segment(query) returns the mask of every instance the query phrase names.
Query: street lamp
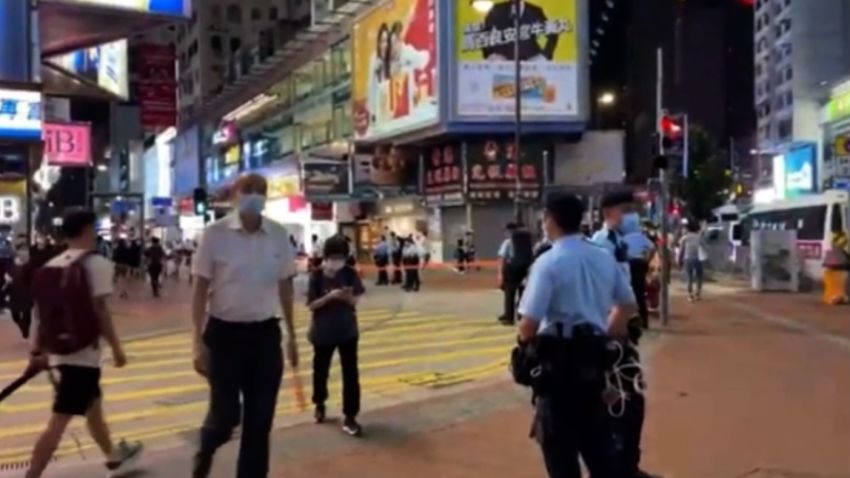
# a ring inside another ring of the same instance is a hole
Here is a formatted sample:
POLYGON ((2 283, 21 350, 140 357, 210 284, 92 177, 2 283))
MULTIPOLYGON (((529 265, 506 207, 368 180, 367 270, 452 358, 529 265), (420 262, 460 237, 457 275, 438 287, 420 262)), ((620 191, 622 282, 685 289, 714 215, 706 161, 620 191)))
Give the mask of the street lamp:
MULTIPOLYGON (((514 214, 517 223, 522 222, 522 215, 520 206, 522 187, 520 169, 521 169, 522 97, 521 61, 520 57, 521 27, 520 16, 522 0, 510 0, 512 5, 514 36, 514 66, 515 74, 514 85, 515 107, 514 147, 515 175, 514 214)), ((495 5, 494 0, 470 0, 471 7, 482 14, 487 14, 495 5)))
POLYGON ((611 92, 605 92, 599 96, 598 100, 599 104, 607 106, 614 104, 616 100, 616 96, 611 92))

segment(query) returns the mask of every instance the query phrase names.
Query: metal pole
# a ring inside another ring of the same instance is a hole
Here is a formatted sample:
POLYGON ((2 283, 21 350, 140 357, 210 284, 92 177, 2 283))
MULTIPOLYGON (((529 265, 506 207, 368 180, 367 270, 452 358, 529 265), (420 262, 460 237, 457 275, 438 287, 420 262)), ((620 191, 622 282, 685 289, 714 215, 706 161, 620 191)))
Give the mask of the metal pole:
MULTIPOLYGON (((659 309, 662 325, 666 326, 669 322, 669 299, 670 265, 669 224, 668 210, 669 194, 668 176, 666 169, 669 165, 663 165, 659 171, 661 220, 661 268, 662 268, 660 305, 659 309)), ((663 87, 663 49, 659 48, 657 52, 657 74, 656 97, 656 119, 657 135, 659 143, 658 148, 659 154, 664 155, 663 140, 663 132, 661 126, 661 120, 663 113, 662 105, 663 87)))
POLYGON ((515 164, 515 179, 514 216, 517 223, 521 222, 522 217, 520 201, 520 196, 522 188, 520 169, 521 148, 522 120, 522 88, 521 67, 520 50, 521 40, 520 36, 521 26, 520 18, 521 10, 521 0, 513 0, 514 26, 515 35, 514 44, 515 82, 515 134, 514 138, 515 164))

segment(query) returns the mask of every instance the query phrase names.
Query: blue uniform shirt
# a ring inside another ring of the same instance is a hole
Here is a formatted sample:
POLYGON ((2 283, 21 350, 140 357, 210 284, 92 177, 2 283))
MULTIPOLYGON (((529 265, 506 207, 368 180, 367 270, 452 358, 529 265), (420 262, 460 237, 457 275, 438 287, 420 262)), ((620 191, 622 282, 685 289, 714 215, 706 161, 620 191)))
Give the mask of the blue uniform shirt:
MULTIPOLYGON (((611 229, 606 225, 605 225, 592 236, 591 241, 595 244, 607 250, 616 261, 616 248, 621 244, 625 244, 623 236, 616 230, 611 229), (610 235, 613 230, 614 235, 614 239, 612 242, 610 235)), ((630 269, 628 263, 620 263, 621 267, 625 273, 628 280, 630 280, 630 269)))
POLYGON ((564 335, 568 337, 574 326, 581 324, 591 324, 601 332, 607 331, 607 320, 613 305, 635 304, 635 298, 627 277, 611 253, 579 236, 575 235, 559 239, 553 243, 552 248, 537 259, 531 269, 529 279, 519 307, 519 313, 524 317, 538 322, 538 333, 546 335, 557 335, 556 323, 562 323, 564 335))
POLYGON ((500 246, 498 253, 498 257, 506 261, 510 261, 513 256, 513 245, 511 239, 505 239, 500 246))
POLYGON ((388 243, 384 241, 380 241, 375 247, 374 252, 375 257, 388 257, 390 253, 390 247, 388 243))
POLYGON ((644 232, 632 232, 624 236, 623 240, 626 244, 628 248, 628 255, 629 259, 646 259, 648 253, 654 249, 654 245, 644 232))

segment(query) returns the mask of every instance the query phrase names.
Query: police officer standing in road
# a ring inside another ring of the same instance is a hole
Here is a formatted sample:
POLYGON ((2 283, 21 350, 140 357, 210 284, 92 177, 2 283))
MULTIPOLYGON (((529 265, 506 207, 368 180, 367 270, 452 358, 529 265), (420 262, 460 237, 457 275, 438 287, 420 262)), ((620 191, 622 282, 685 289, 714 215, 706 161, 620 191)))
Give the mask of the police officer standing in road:
MULTIPOLYGON (((642 429, 645 415, 645 398, 635 387, 635 380, 640 381, 640 377, 636 377, 639 368, 631 367, 624 372, 626 376, 624 382, 626 395, 622 416, 613 420, 620 451, 618 458, 618 478, 650 478, 654 476, 640 470, 642 429)), ((634 197, 631 193, 613 193, 602 198, 601 205, 604 221, 603 228, 594 235, 593 242, 609 251, 620 265, 628 278, 631 286, 631 270, 629 262, 629 246, 623 235, 640 227, 639 215, 633 211, 634 197)), ((641 336, 640 318, 630 317, 628 340, 625 344, 623 360, 639 364, 640 360, 637 346, 641 336)), ((638 288, 633 294, 643 293, 645 289, 638 288)))
POLYGON ((209 409, 201 431, 199 450, 195 457, 192 478, 206 478, 210 474, 214 452, 228 441, 242 416, 241 442, 236 478, 263 478, 267 476, 269 465, 269 441, 283 372, 282 335, 279 323, 281 309, 286 327, 286 352, 291 365, 297 367, 298 357, 293 319, 293 278, 296 274, 295 255, 285 227, 262 216, 268 185, 264 177, 250 174, 239 179, 234 186, 235 212, 207 227, 202 236, 193 265, 193 273, 196 277, 193 298, 195 369, 208 379, 210 387, 209 409))
POLYGON ((605 387, 605 373, 609 366, 606 349, 609 337, 621 339, 627 335, 627 323, 636 311, 634 296, 623 270, 606 251, 587 241, 579 232, 584 209, 581 201, 574 195, 548 198, 544 211, 543 228, 552 245, 534 264, 519 309, 521 320, 519 327, 520 343, 536 350, 540 372, 535 379, 536 412, 534 434, 541 447, 546 467, 551 478, 581 478, 580 455, 593 478, 621 478, 615 471, 615 449, 603 394, 605 387))

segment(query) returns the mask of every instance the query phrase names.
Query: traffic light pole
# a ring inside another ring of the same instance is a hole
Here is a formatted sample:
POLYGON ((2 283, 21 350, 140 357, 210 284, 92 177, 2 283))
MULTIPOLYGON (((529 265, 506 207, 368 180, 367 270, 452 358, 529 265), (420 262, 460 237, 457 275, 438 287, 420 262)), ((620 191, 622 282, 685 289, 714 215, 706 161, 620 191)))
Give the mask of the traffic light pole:
MULTIPOLYGON (((659 169, 660 202, 661 214, 661 242, 660 246, 661 272, 660 302, 659 307, 660 318, 663 326, 667 326, 669 322, 669 293, 671 266, 669 235, 669 180, 667 168, 670 166, 664 162, 659 169)), ((663 48, 657 48, 656 118, 658 149, 660 155, 664 156, 663 133, 661 123, 663 115, 662 101, 663 91, 663 48)))

